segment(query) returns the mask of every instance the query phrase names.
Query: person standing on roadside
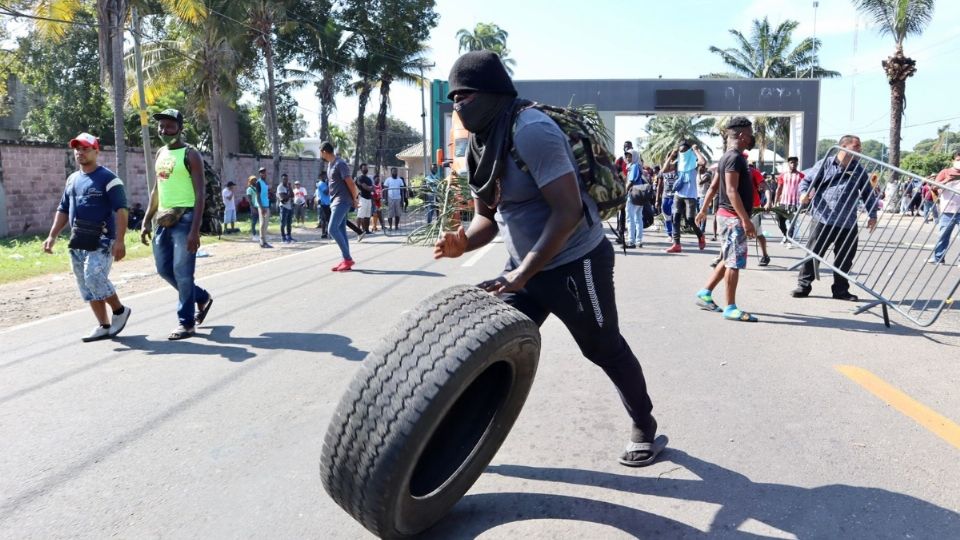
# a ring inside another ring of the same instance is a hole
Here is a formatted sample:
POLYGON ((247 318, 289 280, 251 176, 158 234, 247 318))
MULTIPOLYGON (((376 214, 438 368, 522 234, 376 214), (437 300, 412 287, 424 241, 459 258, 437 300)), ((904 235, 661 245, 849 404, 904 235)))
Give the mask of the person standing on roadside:
POLYGON ((247 186, 245 194, 250 206, 251 241, 259 241, 258 230, 258 226, 261 213, 260 210, 261 199, 258 191, 259 185, 258 180, 256 176, 251 175, 248 179, 247 186))
POLYGON ((114 260, 119 261, 125 257, 125 237, 128 221, 127 200, 123 183, 112 171, 98 164, 99 139, 87 133, 81 133, 68 143, 81 170, 69 175, 49 233, 43 244, 43 252, 50 254, 61 231, 69 224, 71 228, 69 251, 71 265, 82 299, 89 304, 99 325, 81 339, 84 343, 113 337, 119 334, 126 325, 132 310, 122 304, 108 275, 114 260), (108 306, 112 313, 112 319, 108 313, 108 306))
POLYGON ((426 207, 426 220, 427 224, 431 224, 437 213, 437 206, 438 190, 440 183, 440 178, 438 174, 438 168, 436 164, 430 165, 430 172, 424 177, 423 194, 423 200, 426 207))
MULTIPOLYGON (((756 237, 757 233, 751 218, 756 188, 742 151, 753 147, 755 143, 751 123, 746 117, 734 117, 727 124, 725 134, 727 150, 718 163, 717 174, 707 194, 708 201, 715 192, 719 192, 718 219, 722 220, 723 241, 721 250, 722 262, 716 265, 703 289, 697 292, 697 305, 708 311, 722 312, 724 319, 747 322, 756 322, 757 318, 739 308, 736 302, 736 293, 739 280, 739 271, 746 267, 748 250, 747 239, 756 237), (713 298, 713 291, 721 281, 725 282, 726 307, 722 311, 713 298)), ((706 209, 702 208, 696 219, 705 219, 706 209)))
POLYGON ((331 217, 329 227, 329 232, 340 248, 342 261, 330 270, 337 272, 351 270, 355 263, 351 256, 346 231, 347 214, 352 207, 358 207, 358 190, 350 174, 350 169, 347 163, 335 154, 333 144, 325 141, 321 146, 321 157, 327 164, 327 176, 329 180, 329 191, 331 199, 331 217))
POLYGON ((626 231, 624 235, 625 248, 643 248, 643 212, 644 202, 639 187, 644 183, 643 172, 643 163, 638 152, 631 149, 626 152, 626 158, 627 170, 626 177, 627 199, 625 205, 626 231), (634 187, 639 188, 634 191, 634 187))
POLYGON ((382 214, 383 188, 379 174, 374 174, 373 179, 374 185, 373 198, 372 231, 376 232, 382 229, 386 230, 382 214))
POLYGON ((302 187, 301 182, 298 180, 294 182, 294 216, 296 221, 301 228, 304 224, 306 210, 308 201, 306 189, 302 187))
POLYGON ((403 179, 399 177, 397 168, 391 168, 391 176, 387 178, 384 184, 385 191, 387 195, 388 215, 388 224, 392 230, 398 230, 403 208, 404 193, 406 185, 403 179))
POLYGON ((278 203, 280 215, 280 226, 282 243, 289 243, 293 242, 292 235, 293 207, 293 189, 289 182, 288 175, 285 173, 281 175, 281 184, 277 186, 276 196, 278 203))
POLYGON ((239 231, 235 228, 236 220, 236 202, 233 188, 236 184, 230 180, 222 191, 221 195, 224 206, 224 215, 223 220, 225 233, 229 234, 239 231))
POLYGON ((261 166, 258 171, 259 176, 258 181, 258 193, 260 196, 260 214, 259 218, 260 224, 260 244, 261 248, 269 248, 273 247, 267 241, 267 231, 269 223, 270 213, 270 186, 267 177, 267 169, 261 166))
POLYGON ((674 186, 677 179, 676 169, 674 164, 677 158, 677 150, 673 149, 669 154, 658 176, 659 180, 657 188, 657 206, 663 217, 666 232, 668 237, 672 238, 674 234, 673 225, 674 186))
POLYGON ((468 52, 456 61, 449 76, 450 98, 465 128, 470 131, 467 160, 476 213, 468 228, 446 233, 435 245, 434 258, 457 257, 490 243, 500 233, 510 258, 502 275, 478 285, 523 313, 540 326, 551 313, 560 319, 573 336, 584 356, 601 368, 613 382, 632 421, 630 442, 618 459, 626 466, 649 466, 666 444, 666 437, 656 437, 657 426, 640 363, 620 333, 613 280, 614 248, 605 236, 595 202, 584 190, 567 136, 544 112, 531 108, 522 109, 530 102, 516 99, 517 93, 499 57, 490 51, 468 52), (511 145, 530 171, 525 173, 511 157, 511 145))
MULTIPOLYGON (((779 176, 777 180, 776 194, 774 198, 782 211, 794 216, 799 209, 799 189, 800 183, 804 178, 804 174, 798 170, 798 157, 788 157, 788 170, 779 176)), ((777 214, 778 226, 783 236, 782 244, 792 247, 788 239, 795 236, 795 228, 792 219, 788 230, 787 223, 788 217, 782 214, 777 214)))
POLYGON ((205 184, 203 159, 198 151, 182 143, 183 115, 175 109, 168 109, 152 116, 158 123, 158 136, 164 144, 158 151, 156 162, 157 181, 151 193, 141 238, 143 245, 151 245, 151 222, 156 216, 157 224, 152 244, 158 274, 178 291, 177 317, 179 325, 168 335, 168 340, 180 340, 194 336, 196 326, 203 323, 213 303, 212 295, 195 284, 196 254, 200 246, 200 228, 205 202, 205 184))
POLYGON ((359 194, 359 206, 357 210, 357 225, 362 230, 364 235, 370 234, 370 224, 373 211, 373 197, 374 185, 373 181, 368 174, 368 166, 364 162, 360 167, 360 174, 356 180, 356 184, 359 194))
MULTIPOLYGON (((805 172, 799 188, 801 205, 810 205, 811 227, 807 249, 821 257, 825 256, 827 250, 832 246, 835 257, 834 264, 843 273, 849 272, 858 249, 858 205, 862 201, 868 214, 868 229, 873 232, 877 219, 877 198, 868 176, 855 155, 843 150, 861 153, 861 142, 859 137, 852 135, 844 135, 837 144, 841 149, 835 156, 829 155, 815 163, 813 167, 805 172)), ((798 285, 790 294, 795 298, 809 297, 816 274, 814 259, 809 259, 803 264, 798 277, 798 285)), ((833 272, 832 295, 835 300, 857 301, 858 297, 850 293, 848 280, 837 272, 833 272)))
POLYGON ((321 228, 321 239, 328 239, 328 227, 331 214, 330 209, 330 200, 329 185, 327 181, 327 174, 325 170, 321 170, 318 175, 315 194, 315 198, 317 207, 317 216, 318 222, 316 228, 321 228))
POLYGON ((681 220, 685 220, 687 226, 691 228, 697 238, 699 250, 703 250, 706 246, 706 240, 695 219, 697 213, 698 177, 697 172, 699 168, 706 166, 707 161, 696 145, 691 145, 683 140, 679 145, 676 152, 676 161, 670 163, 668 172, 675 172, 676 178, 674 185, 674 195, 672 222, 673 236, 673 245, 664 252, 669 253, 681 253, 681 220))
MULTIPOLYGON (((938 219, 939 231, 939 236, 932 256, 929 260, 930 263, 944 263, 946 259, 946 252, 949 246, 951 236, 956 225, 960 224, 960 194, 947 190, 933 187, 934 194, 939 198, 940 214, 938 219)), ((936 181, 951 188, 960 190, 960 151, 954 151, 952 166, 942 170, 936 175, 936 181)))

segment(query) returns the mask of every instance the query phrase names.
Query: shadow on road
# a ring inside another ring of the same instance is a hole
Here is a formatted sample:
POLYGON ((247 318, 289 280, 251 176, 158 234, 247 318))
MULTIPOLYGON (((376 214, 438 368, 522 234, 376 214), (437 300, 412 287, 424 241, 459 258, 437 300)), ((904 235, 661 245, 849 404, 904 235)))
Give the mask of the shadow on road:
POLYGON ((960 514, 911 496, 881 489, 838 484, 812 488, 778 484, 753 482, 744 475, 694 457, 682 451, 668 449, 663 460, 672 462, 695 474, 700 480, 667 478, 671 470, 656 477, 643 477, 584 470, 502 465, 488 467, 487 472, 515 478, 589 486, 636 494, 715 504, 720 506, 706 533, 680 522, 629 507, 585 498, 535 493, 497 493, 470 495, 464 498, 442 522, 428 533, 430 538, 474 538, 499 525, 534 519, 552 519, 582 521, 606 525, 643 538, 709 537, 766 538, 737 530, 748 520, 755 520, 794 535, 798 538, 960 538, 960 514))
MULTIPOLYGON (((880 333, 913 337, 923 337, 940 344, 949 344, 938 340, 933 336, 941 336, 951 338, 960 337, 960 332, 936 331, 928 329, 903 326, 896 323, 896 314, 891 312, 891 328, 884 328, 882 320, 877 313, 873 319, 866 319, 861 315, 851 315, 847 318, 820 317, 794 313, 755 313, 763 323, 779 325, 796 325, 868 333, 880 333)), ((880 310, 879 305, 876 310, 880 310)))
POLYGON ((328 353, 340 358, 351 361, 361 361, 368 353, 351 346, 352 340, 346 337, 334 334, 320 334, 281 332, 266 332, 257 337, 231 337, 234 326, 211 326, 208 334, 204 334, 202 326, 195 337, 181 341, 149 340, 144 335, 120 336, 114 340, 126 347, 115 351, 139 350, 149 355, 190 355, 219 356, 232 362, 242 362, 257 356, 251 349, 296 351, 311 353, 328 353))

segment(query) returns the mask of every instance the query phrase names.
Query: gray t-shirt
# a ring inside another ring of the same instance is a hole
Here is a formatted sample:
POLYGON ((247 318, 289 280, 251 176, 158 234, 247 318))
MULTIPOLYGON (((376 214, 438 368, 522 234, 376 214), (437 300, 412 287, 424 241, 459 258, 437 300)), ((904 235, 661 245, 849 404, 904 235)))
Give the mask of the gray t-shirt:
MULTIPOLYGON (((511 157, 506 160, 502 187, 501 200, 495 217, 513 266, 518 266, 540 238, 551 210, 541 192, 542 188, 562 176, 575 171, 576 162, 566 136, 546 114, 533 109, 529 109, 519 114, 516 123, 514 142, 518 153, 530 173, 523 172, 511 157)), ((592 251, 603 239, 604 233, 595 202, 586 192, 582 183, 578 182, 583 200, 591 217, 593 225, 588 225, 586 219, 582 218, 562 249, 543 269, 551 269, 575 261, 592 251)))
POLYGON ((331 204, 336 204, 340 202, 352 202, 352 195, 344 179, 351 176, 349 165, 341 158, 337 157, 332 163, 328 164, 327 171, 327 176, 329 180, 329 192, 331 200, 331 204))

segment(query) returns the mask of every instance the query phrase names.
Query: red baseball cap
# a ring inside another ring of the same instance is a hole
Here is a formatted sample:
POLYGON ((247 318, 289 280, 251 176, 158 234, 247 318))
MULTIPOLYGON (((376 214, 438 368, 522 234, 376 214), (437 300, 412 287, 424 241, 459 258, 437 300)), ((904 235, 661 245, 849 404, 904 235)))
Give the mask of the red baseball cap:
POLYGON ((69 145, 70 148, 76 148, 78 147, 99 149, 99 139, 88 133, 84 132, 78 135, 74 138, 70 140, 69 145))

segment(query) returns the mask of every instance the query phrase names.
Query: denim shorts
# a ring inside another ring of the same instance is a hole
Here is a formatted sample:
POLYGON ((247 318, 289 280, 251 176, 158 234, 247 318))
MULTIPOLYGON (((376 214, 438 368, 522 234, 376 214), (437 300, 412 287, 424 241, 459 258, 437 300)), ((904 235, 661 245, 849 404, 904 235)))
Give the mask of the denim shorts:
POLYGON ((745 269, 747 264, 748 246, 745 230, 739 218, 735 217, 723 217, 723 241, 721 251, 721 255, 726 268, 737 269, 745 269))
POLYGON ((108 277, 113 262, 112 249, 113 241, 102 240, 100 249, 93 251, 74 249, 69 249, 72 267, 82 299, 86 302, 103 300, 115 294, 115 289, 108 277))

